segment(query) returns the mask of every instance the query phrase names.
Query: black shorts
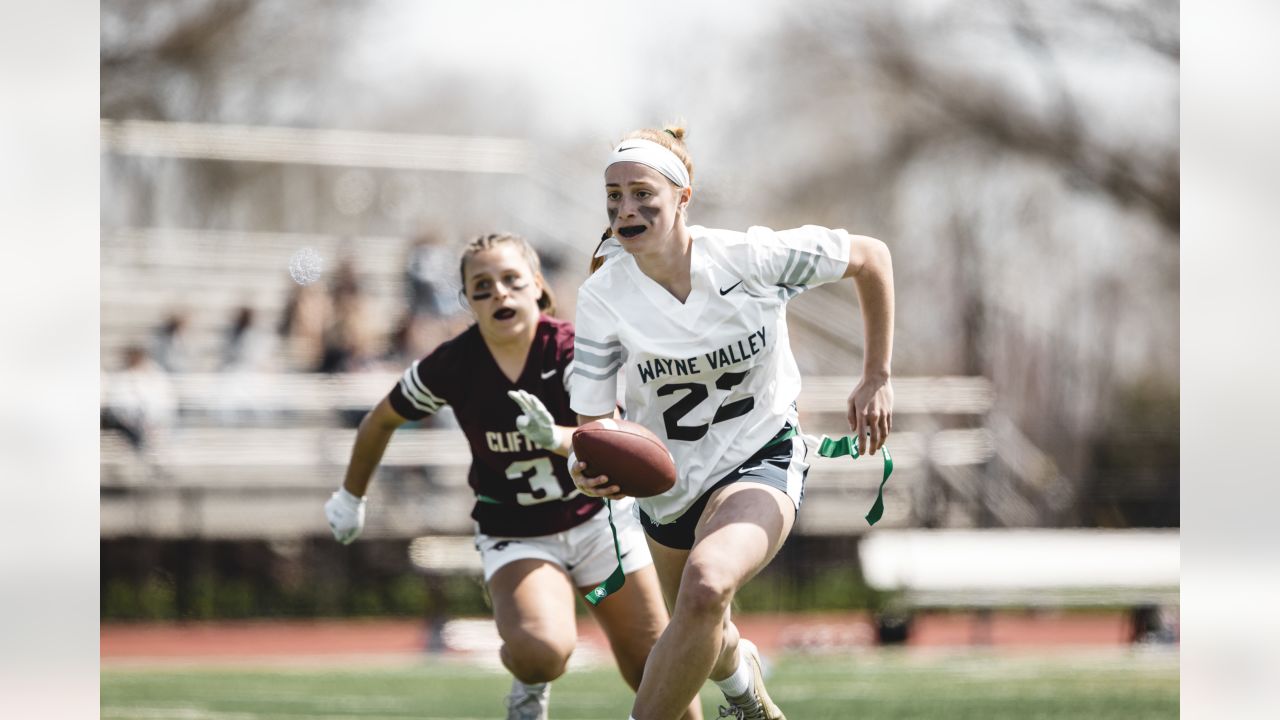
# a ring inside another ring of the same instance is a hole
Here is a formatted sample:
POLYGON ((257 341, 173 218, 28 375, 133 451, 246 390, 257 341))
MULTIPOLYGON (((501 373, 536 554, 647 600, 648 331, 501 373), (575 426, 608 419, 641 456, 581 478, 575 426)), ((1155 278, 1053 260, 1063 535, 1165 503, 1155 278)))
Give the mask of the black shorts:
POLYGON ((803 465, 799 473, 799 489, 796 501, 797 513, 803 496, 803 485, 808 472, 807 457, 808 449, 798 437, 798 431, 789 422, 773 439, 705 492, 678 518, 670 523, 658 524, 637 507, 642 527, 647 535, 660 544, 670 548, 687 550, 693 547, 696 527, 713 492, 726 485, 737 482, 748 482, 764 484, 776 488, 789 495, 789 483, 794 481, 792 469, 797 460, 803 465), (794 455, 796 446, 803 448, 803 455, 797 459, 794 455))

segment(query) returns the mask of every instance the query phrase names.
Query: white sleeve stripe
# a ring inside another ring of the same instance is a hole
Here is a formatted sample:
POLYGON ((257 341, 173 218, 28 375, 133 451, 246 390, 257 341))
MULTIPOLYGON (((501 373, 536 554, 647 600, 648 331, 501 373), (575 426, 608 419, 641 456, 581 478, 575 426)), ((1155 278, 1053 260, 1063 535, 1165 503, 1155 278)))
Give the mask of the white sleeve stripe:
POLYGON ((433 414, 439 410, 438 406, 434 406, 421 402, 406 392, 404 392, 404 384, 402 380, 401 385, 402 393, 407 401, 417 409, 428 414, 433 414))
POLYGON ((575 362, 598 368, 606 367, 615 362, 621 361, 621 352, 617 351, 607 356, 602 356, 583 350, 575 351, 575 362))
POLYGON ((798 280, 797 284, 802 285, 807 285, 818 271, 818 263, 821 257, 817 255, 810 255, 807 271, 798 280))
POLYGON ((402 390, 407 398, 432 406, 433 410, 446 403, 442 399, 436 396, 424 387, 416 374, 418 364, 416 360, 411 367, 405 371, 401 381, 402 390))
POLYGON ((613 350, 621 346, 620 341, 616 340, 610 342, 604 343, 588 339, 580 335, 575 337, 575 345, 584 345, 595 349, 608 351, 613 350))
POLYGON ((412 388, 408 387, 407 382, 402 379, 400 386, 401 391, 405 398, 416 407, 434 412, 443 404, 431 401, 420 396, 415 395, 412 388))
POLYGON ((787 260, 781 273, 779 273, 778 280, 778 284, 785 284, 793 263, 796 258, 798 252, 794 249, 790 249, 787 256, 787 260))
POLYGON ((591 372, 579 367, 574 370, 575 375, 596 380, 607 380, 613 377, 617 374, 617 370, 621 367, 621 361, 605 370, 599 374, 591 372))
POLYGON ((792 269, 790 275, 784 279, 783 284, 792 285, 803 284, 802 279, 816 263, 817 256, 809 253, 800 253, 799 260, 792 269))
POLYGON ((419 361, 415 361, 410 369, 406 372, 406 376, 410 379, 412 387, 416 390, 418 395, 424 399, 440 405, 445 404, 445 401, 432 393, 419 378, 416 372, 419 361))

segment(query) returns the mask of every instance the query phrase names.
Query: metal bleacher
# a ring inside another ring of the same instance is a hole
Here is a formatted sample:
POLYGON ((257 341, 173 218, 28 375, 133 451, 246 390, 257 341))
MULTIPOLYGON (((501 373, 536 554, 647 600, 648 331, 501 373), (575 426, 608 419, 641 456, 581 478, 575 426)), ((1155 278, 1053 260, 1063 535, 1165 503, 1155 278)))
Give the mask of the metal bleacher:
MULTIPOLYGON (((234 396, 221 391, 223 377, 211 373, 172 376, 186 425, 161 434, 145 451, 138 451, 114 430, 101 433, 102 536, 241 538, 282 538, 328 533, 319 507, 340 481, 356 431, 333 422, 337 412, 358 413, 376 403, 397 379, 394 372, 344 375, 286 374, 240 378, 261 391, 254 395, 255 422, 223 426, 198 420, 240 410, 234 396)), ((896 469, 886 489, 886 511, 880 527, 909 527, 922 521, 916 509, 941 468, 964 467, 980 469, 995 457, 992 432, 983 425, 992 399, 990 384, 980 377, 901 378, 895 381, 897 427, 912 428, 912 418, 937 415, 967 417, 966 427, 896 430, 890 442, 896 469)), ((471 495, 465 479, 470 457, 464 437, 456 427, 402 428, 391 441, 370 495, 369 537, 400 537, 468 533, 471 495)), ((814 456, 798 532, 815 536, 860 533, 868 527, 862 517, 873 501, 882 470, 879 458, 827 459, 814 456)), ((839 435, 844 429, 845 398, 857 379, 851 377, 817 377, 808 379, 799 402, 806 433, 839 435)))
POLYGON ((203 230, 172 228, 124 228, 104 232, 101 241, 101 359, 104 367, 111 367, 126 344, 147 344, 151 333, 171 310, 181 309, 189 313, 192 354, 208 361, 195 370, 211 370, 233 310, 242 304, 254 307, 264 328, 277 326, 293 283, 288 274, 289 258, 301 248, 311 248, 332 263, 351 253, 374 320, 390 324, 404 308, 401 273, 411 238, 203 230))
MULTIPOLYGON (((202 359, 194 371, 169 375, 179 406, 179 422, 139 452, 119 432, 103 431, 101 438, 102 536, 238 538, 290 538, 328 532, 319 508, 340 479, 355 435, 351 422, 380 399, 397 379, 394 371, 341 375, 278 372, 257 375, 212 373, 233 310, 243 303, 255 308, 264 327, 274 328, 292 284, 286 270, 291 253, 309 246, 327 258, 343 257, 344 248, 357 245, 356 268, 377 318, 388 324, 404 310, 403 266, 409 239, 278 233, 126 228, 104 231, 102 243, 102 364, 111 369, 125 344, 145 344, 172 307, 183 307, 189 312, 192 356, 202 359)), ((993 409, 991 382, 979 377, 896 377, 895 431, 889 443, 897 468, 886 489, 886 511, 878 527, 957 527, 1034 526, 1065 499, 1052 464, 993 409)), ((367 535, 373 537, 468 534, 471 498, 464 479, 469 461, 465 439, 445 420, 427 428, 403 428, 391 443, 372 493, 367 535)), ((867 530, 863 516, 874 500, 881 472, 880 459, 814 458, 797 532, 813 535, 848 535, 867 530)), ((823 290, 799 299, 789 313, 801 365, 822 366, 814 358, 857 356, 849 335, 822 336, 823 320, 847 301, 823 290)), ((846 433, 845 401, 857 378, 806 373, 800 404, 804 429, 813 435, 846 433)), ((104 387, 113 384, 113 371, 103 374, 104 387)))

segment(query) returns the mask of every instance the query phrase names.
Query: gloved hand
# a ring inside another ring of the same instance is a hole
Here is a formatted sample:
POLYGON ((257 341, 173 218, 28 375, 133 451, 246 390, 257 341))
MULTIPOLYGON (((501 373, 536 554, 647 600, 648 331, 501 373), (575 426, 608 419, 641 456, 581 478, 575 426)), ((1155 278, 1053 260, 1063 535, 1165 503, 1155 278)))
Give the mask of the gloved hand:
POLYGON ((357 497, 349 492, 344 488, 340 488, 331 495, 324 507, 326 517, 336 540, 344 545, 349 544, 357 538, 363 529, 365 514, 366 499, 362 497, 357 497))
POLYGON ((518 431, 536 446, 543 449, 552 450, 559 447, 562 441, 562 431, 556 425, 550 412, 536 396, 523 390, 508 391, 508 395, 522 410, 523 414, 518 417, 516 422, 518 431))

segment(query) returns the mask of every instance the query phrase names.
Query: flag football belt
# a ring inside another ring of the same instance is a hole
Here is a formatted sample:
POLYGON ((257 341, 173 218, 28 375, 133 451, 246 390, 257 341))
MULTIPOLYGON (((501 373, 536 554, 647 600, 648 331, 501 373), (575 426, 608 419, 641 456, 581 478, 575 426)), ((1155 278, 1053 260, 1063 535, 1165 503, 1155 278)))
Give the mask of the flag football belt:
POLYGON ((625 583, 625 574, 623 570, 621 554, 616 527, 613 523, 611 501, 605 498, 605 503, 608 514, 608 523, 612 534, 613 544, 618 565, 608 578, 591 591, 585 595, 585 599, 594 606, 608 596, 621 588, 625 583))
MULTIPOLYGON (((820 456, 831 458, 846 456, 856 459, 860 456, 856 441, 850 435, 834 439, 824 435, 821 440, 821 444, 818 450, 820 456)), ((893 470, 893 461, 886 445, 881 447, 881 452, 884 462, 883 477, 878 489, 877 497, 872 507, 865 517, 869 525, 874 525, 882 516, 884 508, 883 499, 883 489, 893 470)), ((765 446, 766 448, 791 439, 799 434, 796 428, 788 427, 765 446)))

